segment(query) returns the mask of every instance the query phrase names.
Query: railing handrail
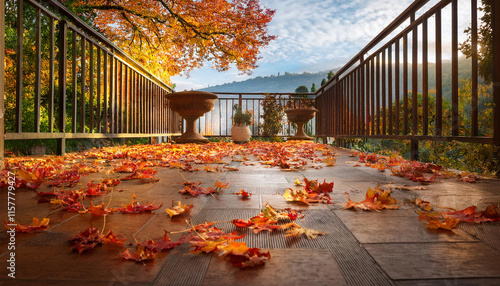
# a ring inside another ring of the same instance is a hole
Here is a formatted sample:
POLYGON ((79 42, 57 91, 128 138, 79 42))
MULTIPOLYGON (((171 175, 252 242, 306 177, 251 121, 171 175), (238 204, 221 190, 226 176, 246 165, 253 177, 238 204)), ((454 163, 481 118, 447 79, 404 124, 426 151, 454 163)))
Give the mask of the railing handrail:
POLYGON ((354 64, 362 59, 366 53, 378 44, 400 26, 403 22, 407 20, 419 9, 426 4, 430 0, 415 0, 414 2, 384 29, 374 38, 359 52, 348 62, 344 66, 339 69, 335 75, 331 78, 314 93, 316 96, 324 92, 325 89, 333 82, 338 80, 339 76, 349 70, 354 64))
POLYGON ((69 19, 79 28, 83 31, 87 33, 91 36, 97 39, 111 48, 111 52, 119 57, 135 68, 139 70, 146 75, 152 80, 159 85, 173 93, 174 90, 171 87, 158 78, 129 56, 125 52, 115 45, 108 39, 90 26, 61 3, 55 0, 41 0, 51 7, 55 9, 60 13, 65 16, 69 19))

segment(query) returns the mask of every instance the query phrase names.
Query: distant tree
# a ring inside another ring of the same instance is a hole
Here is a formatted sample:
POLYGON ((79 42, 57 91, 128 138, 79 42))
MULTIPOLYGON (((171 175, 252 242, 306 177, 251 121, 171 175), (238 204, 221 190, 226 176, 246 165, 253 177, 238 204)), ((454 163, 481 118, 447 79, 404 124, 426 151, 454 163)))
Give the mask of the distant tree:
POLYGON ((334 75, 333 71, 330 71, 327 76, 327 79, 330 80, 334 75))
POLYGON ((311 90, 311 92, 316 92, 317 88, 316 89, 315 83, 312 83, 311 90))
POLYGON ((308 93, 309 91, 307 87, 303 85, 295 89, 295 93, 308 93))
MULTIPOLYGON (((478 30, 478 55, 479 75, 486 83, 490 83, 492 79, 493 65, 493 52, 492 46, 493 42, 492 23, 492 4, 493 0, 482 0, 482 6, 478 9, 484 13, 481 18, 481 24, 478 30)), ((467 40, 463 43, 461 43, 459 48, 464 55, 468 58, 472 56, 471 33, 472 30, 470 26, 463 32, 468 34, 467 40)))
POLYGON ((321 86, 325 85, 326 83, 326 79, 323 78, 321 82, 321 86))

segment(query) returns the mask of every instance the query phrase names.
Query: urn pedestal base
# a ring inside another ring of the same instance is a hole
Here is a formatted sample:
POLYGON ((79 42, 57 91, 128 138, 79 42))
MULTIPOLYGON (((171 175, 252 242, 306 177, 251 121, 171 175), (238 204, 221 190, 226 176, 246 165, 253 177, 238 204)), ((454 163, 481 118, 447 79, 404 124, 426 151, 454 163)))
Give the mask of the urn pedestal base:
POLYGON ((197 132, 196 127, 196 120, 207 112, 213 109, 215 99, 218 99, 217 95, 212 93, 199 91, 186 91, 182 92, 178 92, 166 95, 170 108, 181 116, 186 120, 186 130, 180 137, 175 140, 176 143, 207 143, 210 141, 197 132))
POLYGON ((287 138, 289 140, 312 140, 313 138, 304 133, 303 126, 305 124, 313 118, 315 114, 318 110, 314 108, 296 108, 294 109, 286 109, 284 110, 287 115, 288 120, 296 124, 297 126, 297 131, 295 135, 287 138))

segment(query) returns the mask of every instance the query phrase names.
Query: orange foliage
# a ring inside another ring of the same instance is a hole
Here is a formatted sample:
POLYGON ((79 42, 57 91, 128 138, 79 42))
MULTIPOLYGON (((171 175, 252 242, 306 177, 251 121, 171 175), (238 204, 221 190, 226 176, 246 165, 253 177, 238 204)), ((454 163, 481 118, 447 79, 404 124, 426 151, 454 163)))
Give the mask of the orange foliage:
POLYGON ((210 61, 220 70, 227 70, 232 63, 241 71, 246 72, 257 67, 256 63, 259 58, 258 51, 276 37, 268 34, 267 26, 276 11, 262 7, 258 0, 214 0, 196 1, 182 0, 178 1, 164 0, 120 1, 96 0, 81 0, 74 3, 76 9, 83 16, 92 20, 93 24, 105 35, 136 60, 162 79, 168 82, 169 77, 198 68, 206 61, 210 61))

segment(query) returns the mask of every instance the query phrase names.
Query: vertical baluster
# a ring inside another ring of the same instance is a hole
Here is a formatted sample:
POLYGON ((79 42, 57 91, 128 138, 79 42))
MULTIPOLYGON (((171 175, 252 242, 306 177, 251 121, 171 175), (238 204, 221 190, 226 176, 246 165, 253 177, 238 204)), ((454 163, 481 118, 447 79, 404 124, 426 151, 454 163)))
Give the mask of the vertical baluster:
POLYGON ((478 36, 477 29, 478 31, 477 22, 477 0, 471 0, 471 59, 472 63, 471 78, 471 126, 471 136, 478 136, 478 59, 477 46, 478 36))
POLYGON ((392 136, 393 132, 393 80, 393 73, 392 48, 393 50, 392 44, 391 44, 388 49, 388 71, 387 69, 388 75, 387 74, 388 80, 387 85, 388 97, 388 130, 387 134, 392 136))
POLYGON ((48 108, 49 132, 54 132, 54 113, 55 91, 55 82, 54 84, 55 76, 55 70, 54 66, 55 58, 55 33, 54 24, 55 22, 53 17, 50 17, 49 44, 49 76, 48 89, 49 87, 48 95, 49 97, 48 102, 48 108))
POLYGON ((394 121, 395 127, 395 133, 396 135, 400 135, 400 39, 396 39, 395 46, 395 98, 394 96, 395 102, 395 112, 394 110, 395 116, 395 123, 394 121))
POLYGON ((119 98, 121 90, 120 89, 120 62, 117 57, 113 57, 114 67, 114 79, 113 77, 114 84, 113 91, 114 89, 113 98, 113 104, 111 104, 112 108, 112 124, 113 132, 111 133, 119 133, 118 125, 119 123, 120 118, 118 114, 119 110, 119 105, 120 103, 118 98, 119 98))
POLYGON ((365 135, 370 135, 370 117, 371 91, 371 77, 370 73, 371 69, 370 64, 370 60, 369 58, 366 62, 366 70, 365 68, 366 75, 365 77, 366 81, 365 90, 366 90, 365 111, 365 135))
POLYGON ((17 35, 17 40, 16 55, 17 53, 16 62, 16 118, 15 131, 21 134, 22 130, 22 112, 23 80, 23 37, 24 33, 23 22, 24 14, 23 5, 24 1, 17 1, 17 17, 16 21, 17 35))
MULTIPOLYGON (((411 90, 412 96, 412 131, 411 130, 412 135, 418 135, 418 25, 415 25, 412 30, 412 88, 412 92, 411 90)), ((414 16, 416 15, 412 14, 412 23, 415 21, 414 16)))
POLYGON ((77 63, 76 64, 77 56, 77 34, 75 30, 72 30, 72 97, 72 102, 73 106, 72 107, 72 133, 76 133, 77 131, 77 107, 78 103, 77 94, 77 69, 76 71, 77 63))
POLYGON ((129 117, 129 111, 130 107, 129 100, 129 69, 127 65, 124 65, 125 70, 124 79, 124 113, 123 117, 124 124, 122 132, 127 133, 129 133, 129 123, 128 125, 129 117))
POLYGON ((85 101, 86 79, 86 39, 82 34, 81 39, 81 70, 80 75, 81 73, 80 89, 81 87, 80 96, 80 132, 83 133, 85 132, 85 124, 86 120, 85 107, 86 103, 85 101))
POLYGON ((405 33, 403 39, 403 134, 406 135, 408 134, 408 95, 409 97, 408 90, 408 34, 405 33))
POLYGON ((41 10, 37 8, 36 10, 35 31, 35 51, 36 55, 35 60, 35 84, 34 105, 34 132, 39 133, 40 131, 40 120, 41 98, 41 39, 41 10))
POLYGON ((124 90, 124 66, 123 62, 119 61, 118 81, 117 100, 117 132, 118 133, 123 133, 123 121, 124 117, 123 112, 124 90))
POLYGON ((429 118, 428 111, 428 23, 427 18, 423 20, 422 27, 423 48, 422 53, 422 97, 423 119, 423 135, 428 135, 428 116, 429 118))
POLYGON ((371 72, 370 76, 371 78, 370 82, 371 88, 370 113, 371 135, 375 135, 375 59, 373 56, 371 59, 371 72))
POLYGON ((386 94, 387 96, 386 87, 386 50, 385 48, 382 52, 382 72, 381 70, 382 76, 382 134, 385 135, 387 134, 386 109, 386 94))
POLYGON ((89 127, 90 133, 94 133, 94 44, 91 42, 89 42, 89 81, 90 79, 89 86, 89 127))
MULTIPOLYGON (((500 57, 498 53, 493 53, 493 72, 492 76, 493 86, 493 95, 494 107, 493 114, 494 118, 493 131, 494 144, 497 146, 500 146, 500 57)), ((492 28, 493 36, 492 51, 500 51, 500 4, 496 1, 492 1, 492 28)))
POLYGON ((101 104, 102 97, 101 94, 101 83, 102 85, 101 76, 101 49, 100 47, 96 47, 97 51, 97 56, 96 54, 97 60, 97 65, 96 69, 97 73, 97 85, 96 90, 97 102, 96 111, 97 115, 96 120, 97 133, 101 133, 101 111, 102 113, 101 104))
POLYGON ((441 9, 437 9, 435 16, 436 25, 435 29, 436 51, 436 128, 435 135, 438 136, 442 135, 442 46, 441 9))
POLYGON ((451 46, 452 52, 452 136, 459 136, 459 129, 458 100, 458 0, 453 0, 452 3, 452 48, 451 46))
MULTIPOLYGON (((109 121, 108 118, 109 114, 108 111, 109 107, 108 102, 109 99, 108 94, 108 84, 110 88, 110 95, 111 91, 111 77, 108 78, 108 53, 104 50, 103 57, 103 73, 104 71, 103 78, 103 129, 104 134, 109 132, 108 125, 109 121)), ((111 65, 111 61, 110 59, 110 63, 111 65)))
MULTIPOLYGON (((59 103, 58 112, 59 110, 58 126, 59 132, 64 133, 66 128, 66 94, 67 72, 67 43, 66 39, 67 35, 67 22, 63 20, 59 22, 59 62, 58 93, 59 103)), ((57 155, 64 155, 65 151, 65 138, 57 139, 57 155)))
POLYGON ((380 58, 380 54, 377 54, 376 59, 376 111, 376 122, 375 120, 376 126, 376 135, 380 135, 380 130, 381 124, 380 120, 381 114, 380 116, 381 102, 381 69, 380 58))

